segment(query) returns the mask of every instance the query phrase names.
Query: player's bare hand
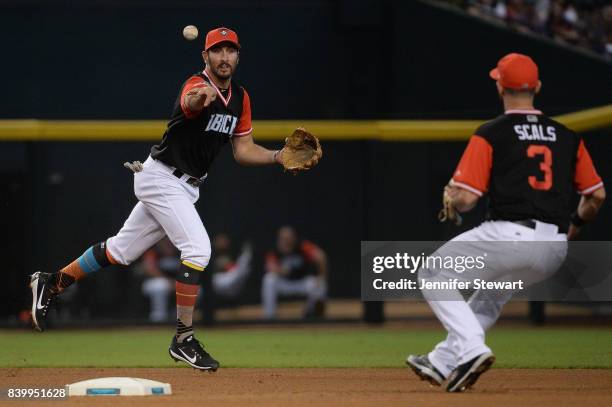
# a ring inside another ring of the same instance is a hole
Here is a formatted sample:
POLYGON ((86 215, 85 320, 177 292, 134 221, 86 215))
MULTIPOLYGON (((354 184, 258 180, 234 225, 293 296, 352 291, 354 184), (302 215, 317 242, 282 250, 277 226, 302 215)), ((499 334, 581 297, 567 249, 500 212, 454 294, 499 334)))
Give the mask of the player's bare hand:
POLYGON ((201 86, 191 90, 187 92, 188 104, 192 111, 199 111, 208 106, 217 99, 217 92, 213 87, 209 86, 201 86))
POLYGON ((454 200, 461 191, 461 189, 455 186, 452 178, 448 182, 444 188, 444 193, 452 200, 454 200))
POLYGON ((448 196, 452 201, 458 194, 459 194, 460 190, 459 188, 450 184, 449 184, 445 186, 444 191, 448 196))

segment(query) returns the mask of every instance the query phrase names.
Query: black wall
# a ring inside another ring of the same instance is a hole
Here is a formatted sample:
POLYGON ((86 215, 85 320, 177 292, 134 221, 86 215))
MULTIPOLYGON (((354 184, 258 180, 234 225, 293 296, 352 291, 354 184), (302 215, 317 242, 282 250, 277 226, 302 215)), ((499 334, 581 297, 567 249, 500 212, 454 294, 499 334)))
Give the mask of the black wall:
POLYGON ((238 77, 250 91, 255 119, 329 118, 489 117, 497 113, 497 96, 488 72, 505 53, 518 51, 531 54, 540 65, 544 87, 541 102, 551 114, 605 104, 611 101, 612 69, 609 63, 497 27, 468 16, 443 10, 418 1, 331 0, 271 1, 94 1, 0 1, 0 39, 2 46, 0 118, 167 118, 181 82, 201 67, 201 50, 205 31, 222 24, 238 30, 243 47, 238 77), (200 39, 186 42, 181 36, 182 26, 195 23, 201 31, 200 39))

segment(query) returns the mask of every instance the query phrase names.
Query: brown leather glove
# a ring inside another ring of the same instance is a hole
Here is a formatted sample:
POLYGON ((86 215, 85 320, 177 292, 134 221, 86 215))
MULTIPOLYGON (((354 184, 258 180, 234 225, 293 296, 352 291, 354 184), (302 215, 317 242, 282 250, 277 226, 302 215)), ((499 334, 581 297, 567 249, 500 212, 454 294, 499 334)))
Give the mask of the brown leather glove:
POLYGON ((318 163, 322 156, 322 150, 321 145, 317 137, 312 134, 304 128, 300 127, 295 130, 290 136, 286 138, 284 147, 281 151, 280 161, 284 168, 295 175, 297 172, 307 170, 313 167, 318 163))

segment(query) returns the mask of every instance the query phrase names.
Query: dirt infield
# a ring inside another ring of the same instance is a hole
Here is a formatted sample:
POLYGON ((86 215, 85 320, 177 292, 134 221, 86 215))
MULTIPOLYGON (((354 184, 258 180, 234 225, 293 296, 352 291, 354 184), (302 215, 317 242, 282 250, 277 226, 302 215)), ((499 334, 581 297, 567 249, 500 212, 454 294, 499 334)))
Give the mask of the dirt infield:
MULTIPOLYGON (((420 381, 408 369, 222 369, 215 373, 204 373, 185 368, 149 369, 108 369, 86 368, 56 369, 37 368, 15 368, 11 369, 0 369, 0 387, 51 387, 97 377, 120 376, 140 377, 172 383, 173 396, 123 397, 113 398, 113 406, 143 405, 152 406, 191 406, 206 403, 217 405, 314 406, 347 405, 406 405, 410 403, 421 406, 438 405, 449 403, 458 406, 512 406, 523 405, 554 406, 561 405, 612 406, 612 370, 584 370, 494 369, 484 375, 472 391, 461 394, 447 394, 439 388, 434 388, 420 381)), ((69 400, 57 401, 63 405, 100 406, 109 405, 108 397, 76 397, 69 400)), ((2 405, 35 404, 0 401, 2 405)))

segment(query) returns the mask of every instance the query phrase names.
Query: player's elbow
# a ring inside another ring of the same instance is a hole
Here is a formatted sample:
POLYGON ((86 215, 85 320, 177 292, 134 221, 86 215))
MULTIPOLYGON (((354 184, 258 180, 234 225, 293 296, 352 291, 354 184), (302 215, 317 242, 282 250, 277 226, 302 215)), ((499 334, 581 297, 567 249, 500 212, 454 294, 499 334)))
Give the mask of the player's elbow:
POLYGON ((237 163, 241 165, 248 165, 249 161, 248 163, 247 157, 248 155, 244 146, 239 146, 235 148, 234 147, 233 154, 234 158, 237 163))
POLYGON ((597 207, 601 207, 606 198, 606 194, 605 189, 606 188, 602 187, 592 192, 594 193, 589 195, 588 199, 592 201, 593 205, 597 207))
POLYGON ((479 196, 469 191, 465 190, 460 190, 460 191, 454 199, 453 197, 453 206, 460 212, 465 212, 469 211, 474 208, 479 198, 479 196))
POLYGON ((252 159, 251 154, 253 144, 254 145, 253 141, 246 138, 242 138, 238 139, 234 139, 232 144, 233 148, 233 155, 236 162, 241 165, 252 165, 252 159))
POLYGON ((236 151, 234 151, 234 160, 240 165, 245 165, 245 161, 242 155, 236 151))

